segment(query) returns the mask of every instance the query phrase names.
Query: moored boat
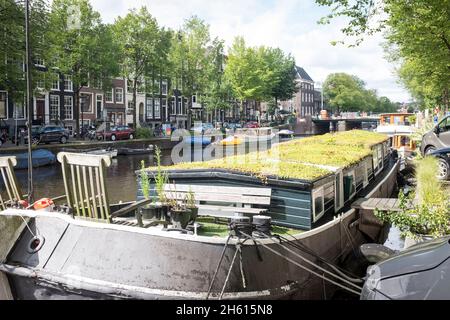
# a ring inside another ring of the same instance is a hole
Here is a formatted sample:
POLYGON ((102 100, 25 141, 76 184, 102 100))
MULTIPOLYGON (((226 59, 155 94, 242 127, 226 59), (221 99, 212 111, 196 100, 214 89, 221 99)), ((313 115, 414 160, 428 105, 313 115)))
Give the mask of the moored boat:
MULTIPOLYGON (((197 169, 180 166, 168 169, 169 179, 178 185, 205 186, 211 189, 215 186, 236 187, 241 190, 255 188, 271 190, 267 215, 271 217, 274 225, 271 235, 261 238, 255 237, 230 224, 231 235, 209 236, 152 226, 142 228, 113 219, 109 221, 87 221, 74 213, 54 212, 8 209, 0 213, 0 232, 8 241, 0 246, 0 271, 6 275, 14 298, 21 299, 83 298, 88 299, 206 299, 265 299, 288 298, 319 299, 332 294, 338 286, 322 277, 323 261, 333 265, 341 262, 362 242, 383 240, 382 224, 373 217, 347 207, 357 196, 372 197, 388 196, 394 187, 398 163, 392 163, 386 139, 378 136, 371 142, 363 142, 366 146, 349 158, 349 146, 329 135, 319 139, 323 143, 337 144, 349 161, 333 168, 330 164, 291 163, 291 172, 286 173, 284 165, 276 174, 267 174, 268 167, 252 167, 252 171, 243 171, 242 167, 226 167, 213 161, 197 169), (283 236, 276 231, 275 226, 288 227, 291 233, 283 236), (46 241, 36 242, 32 231, 38 229, 46 241), (312 263, 307 266, 299 257, 307 258, 312 263), (27 220, 28 229, 22 219, 22 215, 27 220)), ((301 146, 299 141, 290 142, 300 151, 311 146, 311 140, 304 139, 301 146)), ((282 148, 281 160, 295 161, 295 156, 282 153, 289 151, 282 148)), ((215 201, 224 201, 228 195, 217 193, 215 201)), ((147 173, 151 180, 156 171, 151 169, 147 173)), ((143 197, 141 185, 138 200, 143 197)), ((244 196, 241 201, 251 201, 244 196)))
MULTIPOLYGON (((42 149, 32 151, 32 163, 34 168, 50 165, 56 163, 56 156, 51 151, 42 149)), ((28 169, 28 153, 22 153, 18 154, 12 154, 7 156, 15 156, 17 161, 16 169, 28 169)))
POLYGON ((136 155, 149 154, 153 153, 154 149, 152 145, 148 146, 150 147, 144 148, 118 148, 117 151, 117 155, 136 155))

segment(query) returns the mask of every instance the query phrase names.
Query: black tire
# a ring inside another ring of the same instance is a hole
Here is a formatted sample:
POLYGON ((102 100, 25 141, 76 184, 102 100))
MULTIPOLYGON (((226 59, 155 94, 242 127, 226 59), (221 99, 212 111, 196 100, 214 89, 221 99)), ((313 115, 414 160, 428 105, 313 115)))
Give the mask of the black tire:
POLYGON ((115 135, 111 135, 111 141, 116 141, 116 136, 115 135))
POLYGON ((433 146, 428 146, 425 150, 424 154, 427 155, 428 155, 432 152, 436 150, 437 149, 433 146))
POLYGON ((134 139, 134 135, 132 134, 130 134, 129 137, 130 140, 133 140, 134 139))
POLYGON ((448 180, 450 175, 450 168, 449 164, 445 159, 441 158, 439 158, 438 161, 438 179, 441 180, 448 180))
POLYGON ((67 143, 67 137, 63 136, 60 138, 60 143, 63 144, 67 143))

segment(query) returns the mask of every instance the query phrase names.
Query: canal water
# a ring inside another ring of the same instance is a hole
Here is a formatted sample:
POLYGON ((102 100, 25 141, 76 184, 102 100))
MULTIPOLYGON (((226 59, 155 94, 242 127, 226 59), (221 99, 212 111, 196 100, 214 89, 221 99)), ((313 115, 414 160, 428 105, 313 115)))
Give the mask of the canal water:
MULTIPOLYGON (((141 161, 143 160, 146 166, 154 165, 156 161, 154 155, 135 155, 133 156, 119 156, 112 160, 112 164, 107 170, 106 176, 107 184, 106 186, 111 203, 117 203, 120 201, 132 201, 136 200, 137 190, 137 183, 135 171, 141 169, 141 161)), ((65 194, 61 167, 58 163, 53 165, 33 169, 34 191, 35 199, 56 197, 65 194)), ((16 170, 16 174, 22 189, 23 193, 27 193, 27 170, 16 170)), ((161 161, 163 165, 167 165, 171 164, 170 152, 163 152, 161 161)))

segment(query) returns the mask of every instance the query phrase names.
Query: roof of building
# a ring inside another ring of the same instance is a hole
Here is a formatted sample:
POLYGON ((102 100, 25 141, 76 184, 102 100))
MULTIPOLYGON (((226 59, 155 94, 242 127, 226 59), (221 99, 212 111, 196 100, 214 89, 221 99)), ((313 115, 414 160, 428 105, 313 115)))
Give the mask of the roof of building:
POLYGON ((314 82, 313 80, 308 74, 302 67, 296 66, 296 70, 299 77, 303 80, 314 82))

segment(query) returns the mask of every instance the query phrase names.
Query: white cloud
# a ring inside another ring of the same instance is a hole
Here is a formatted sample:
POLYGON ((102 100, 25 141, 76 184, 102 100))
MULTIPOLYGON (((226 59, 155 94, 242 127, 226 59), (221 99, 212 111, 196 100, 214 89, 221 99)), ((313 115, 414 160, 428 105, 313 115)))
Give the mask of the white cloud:
POLYGON ((385 95, 396 101, 408 101, 410 96, 397 82, 391 65, 383 58, 384 54, 380 45, 382 38, 378 36, 367 39, 358 48, 348 48, 342 45, 332 46, 330 41, 342 39, 341 29, 343 21, 335 21, 328 25, 317 25, 316 21, 326 13, 327 9, 317 7, 312 0, 216 0, 212 1, 201 0, 91 0, 92 6, 101 13, 105 22, 113 22, 118 15, 124 16, 128 9, 146 5, 161 25, 177 29, 182 25, 184 20, 192 15, 196 15, 203 19, 210 24, 212 35, 224 39, 227 45, 231 45, 234 36, 242 35, 250 45, 265 45, 277 47, 293 54, 298 64, 305 68, 312 78, 316 81, 323 81, 328 74, 334 72, 345 72, 354 74, 366 81, 369 87, 377 90, 380 95, 385 95))

